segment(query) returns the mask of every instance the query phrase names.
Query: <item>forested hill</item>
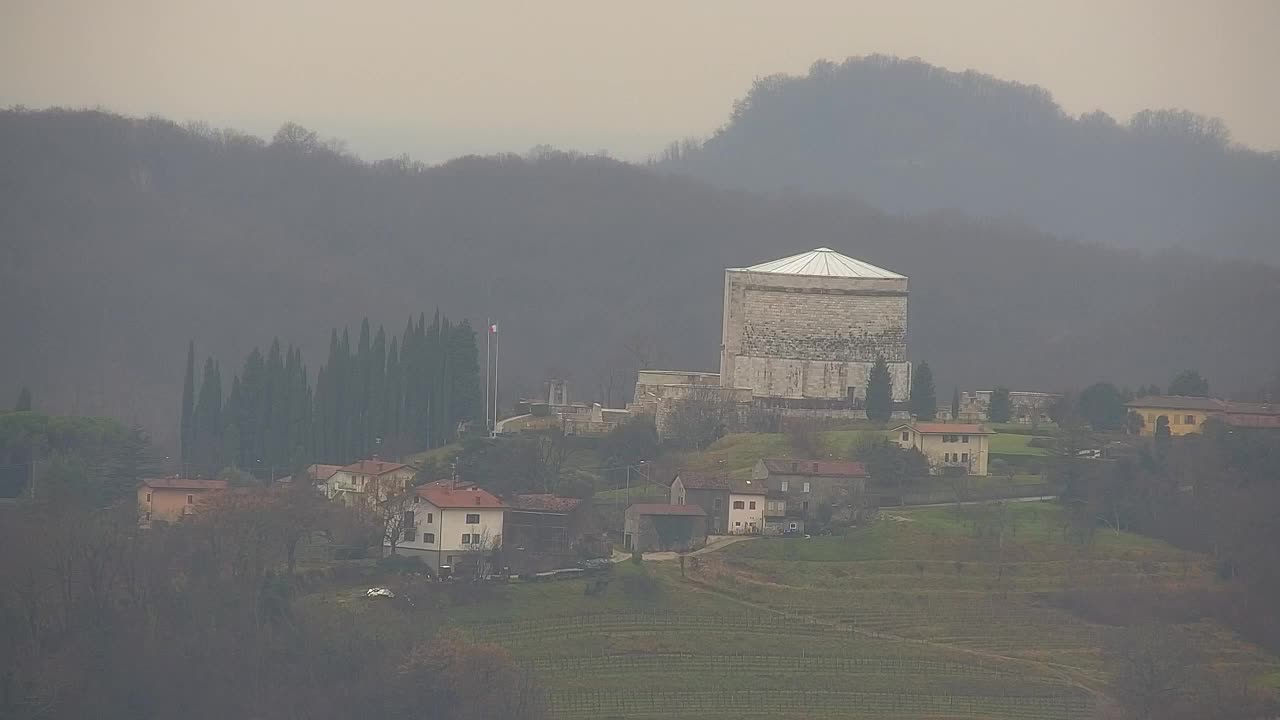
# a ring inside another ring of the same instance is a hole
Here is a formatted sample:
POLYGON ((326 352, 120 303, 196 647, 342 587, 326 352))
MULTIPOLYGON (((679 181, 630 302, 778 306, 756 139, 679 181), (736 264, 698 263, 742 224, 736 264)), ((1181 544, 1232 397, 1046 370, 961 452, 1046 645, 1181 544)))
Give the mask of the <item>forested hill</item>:
POLYGON ((820 61, 803 77, 776 75, 759 80, 735 106, 729 122, 705 142, 672 146, 659 166, 731 187, 755 190, 848 191, 880 209, 915 212, 953 207, 975 216, 1019 217, 1051 233, 1130 248, 1184 247, 1216 254, 1280 262, 1280 157, 1231 145, 1228 129, 1219 121, 1176 110, 1143 111, 1122 122, 1098 111, 1073 118, 1042 88, 999 80, 976 72, 955 73, 918 61, 871 55, 836 64, 820 61))
POLYGON ((94 112, 0 112, 0 338, 0 398, 11 398, 27 383, 43 411, 111 414, 143 425, 175 445, 188 339, 229 368, 276 336, 299 344, 308 368, 321 365, 333 325, 357 327, 362 317, 395 329, 425 306, 480 327, 488 314, 501 323, 503 393, 532 392, 549 373, 570 378, 576 398, 624 402, 637 363, 715 370, 718 360, 723 271, 824 245, 911 276, 910 356, 930 361, 941 387, 1002 384, 1022 388, 1051 388, 1105 378, 1124 383, 1162 382, 1182 367, 1198 367, 1222 392, 1271 376, 1280 343, 1280 271, 1257 265, 1212 261, 1190 254, 1141 255, 1057 240, 1017 223, 974 220, 950 212, 902 218, 836 198, 775 198, 725 190, 604 159, 565 156, 465 158, 432 169, 394 160, 369 165, 336 153, 301 128, 285 127, 273 141, 94 112))

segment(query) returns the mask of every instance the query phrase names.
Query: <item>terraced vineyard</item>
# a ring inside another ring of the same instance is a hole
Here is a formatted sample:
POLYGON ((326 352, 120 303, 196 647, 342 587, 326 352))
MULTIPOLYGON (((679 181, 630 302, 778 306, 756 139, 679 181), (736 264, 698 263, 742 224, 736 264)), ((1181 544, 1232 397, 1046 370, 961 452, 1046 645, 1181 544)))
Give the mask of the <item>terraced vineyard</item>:
MULTIPOLYGON (((513 588, 503 610, 461 619, 471 638, 503 645, 546 687, 552 717, 669 718, 1049 718, 1067 720, 1090 718, 1105 695, 1112 671, 1101 648, 1117 629, 1086 622, 1054 604, 1053 597, 1063 588, 1106 584, 1144 589, 1213 582, 1205 562, 1149 540, 1125 535, 1099 536, 1087 558, 1062 540, 1052 505, 1016 509, 1018 528, 995 554, 951 508, 921 510, 887 519, 852 537, 749 541, 691 560, 683 576, 675 562, 623 563, 605 599, 585 598, 580 582, 513 588), (657 589, 644 601, 624 592, 627 576, 645 576, 657 589)), ((1212 625, 1187 627, 1207 656, 1253 677, 1276 673, 1280 663, 1212 625)))

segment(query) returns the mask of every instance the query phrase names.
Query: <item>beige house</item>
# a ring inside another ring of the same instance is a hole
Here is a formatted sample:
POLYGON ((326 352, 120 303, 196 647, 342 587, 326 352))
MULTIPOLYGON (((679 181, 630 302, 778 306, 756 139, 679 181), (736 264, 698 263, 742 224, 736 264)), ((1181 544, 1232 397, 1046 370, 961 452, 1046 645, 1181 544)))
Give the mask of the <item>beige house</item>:
POLYGON ((706 532, 710 534, 755 534, 763 531, 767 490, 764 482, 749 480, 735 479, 722 472, 702 472, 682 470, 674 478, 669 491, 669 503, 674 506, 700 506, 706 515, 706 532))
POLYGON ((968 475, 984 476, 988 474, 989 437, 995 433, 979 424, 943 423, 914 423, 898 426, 891 431, 891 439, 901 447, 918 449, 927 457, 933 474, 942 474, 947 468, 963 468, 968 475))
POLYGON ((418 553, 437 574, 442 566, 449 566, 455 574, 484 574, 502 545, 507 506, 493 494, 474 486, 459 486, 450 481, 442 480, 418 487, 411 501, 406 504, 400 524, 401 537, 397 550, 406 554, 418 553))
POLYGON ((146 524, 154 520, 173 522, 195 512, 199 504, 212 494, 227 489, 228 483, 222 480, 206 480, 172 477, 157 479, 145 479, 139 485, 137 491, 137 499, 140 523, 146 524))
POLYGON ((412 484, 417 472, 411 467, 403 464, 387 462, 375 458, 370 460, 362 460, 343 467, 332 473, 325 482, 325 493, 328 498, 349 505, 360 503, 371 504, 379 502, 394 494, 406 491, 412 484))

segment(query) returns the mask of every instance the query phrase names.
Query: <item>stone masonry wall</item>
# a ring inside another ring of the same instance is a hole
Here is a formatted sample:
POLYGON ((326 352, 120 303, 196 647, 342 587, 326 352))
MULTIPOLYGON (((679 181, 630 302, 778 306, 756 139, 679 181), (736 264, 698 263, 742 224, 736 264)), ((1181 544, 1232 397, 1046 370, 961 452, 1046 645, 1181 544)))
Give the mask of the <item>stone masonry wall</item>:
POLYGON ((870 368, 879 354, 889 362, 895 401, 908 398, 911 370, 906 358, 907 279, 891 279, 800 276, 730 270, 726 272, 721 371, 722 383, 752 388, 755 395, 797 398, 846 398, 853 387, 857 398, 864 396, 870 368))

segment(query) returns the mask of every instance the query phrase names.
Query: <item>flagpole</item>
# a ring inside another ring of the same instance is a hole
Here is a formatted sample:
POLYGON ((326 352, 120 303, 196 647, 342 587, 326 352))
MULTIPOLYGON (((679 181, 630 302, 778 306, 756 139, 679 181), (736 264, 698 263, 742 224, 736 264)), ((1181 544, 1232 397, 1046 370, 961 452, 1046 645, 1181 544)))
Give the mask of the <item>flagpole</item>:
POLYGON ((492 324, 491 318, 486 318, 486 346, 485 389, 485 405, 484 410, 485 414, 484 423, 487 435, 490 433, 489 414, 490 368, 491 370, 490 362, 491 358, 490 347, 490 340, 492 324))
POLYGON ((493 347, 494 351, 493 366, 493 402, 494 426, 496 431, 498 418, 498 336, 497 323, 492 324, 493 334, 493 347))

